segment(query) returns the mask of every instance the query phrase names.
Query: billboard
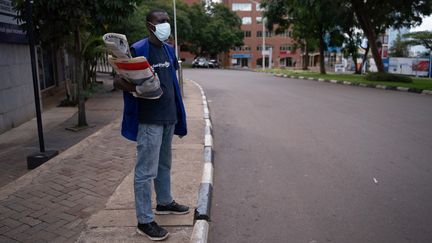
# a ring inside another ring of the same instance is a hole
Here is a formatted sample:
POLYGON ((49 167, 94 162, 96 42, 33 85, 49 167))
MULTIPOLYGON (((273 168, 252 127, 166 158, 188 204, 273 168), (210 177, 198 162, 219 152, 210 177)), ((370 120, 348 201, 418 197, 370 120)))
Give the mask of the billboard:
POLYGON ((389 72, 392 73, 409 75, 420 76, 429 76, 430 62, 429 58, 390 58, 389 63, 389 72))
POLYGON ((0 43, 21 43, 23 44, 28 43, 26 33, 20 27, 16 19, 16 12, 12 9, 12 0, 0 0, 0 43))

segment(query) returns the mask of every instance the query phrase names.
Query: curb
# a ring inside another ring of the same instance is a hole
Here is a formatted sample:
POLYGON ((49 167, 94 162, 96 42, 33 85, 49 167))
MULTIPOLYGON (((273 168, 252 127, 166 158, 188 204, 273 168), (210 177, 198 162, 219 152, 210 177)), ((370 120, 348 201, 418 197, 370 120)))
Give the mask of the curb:
POLYGON ((389 86, 377 84, 368 84, 349 81, 333 80, 324 79, 320 78, 316 78, 300 76, 289 75, 273 72, 272 75, 278 77, 291 78, 308 80, 312 80, 314 81, 331 83, 336 84, 340 84, 353 86, 357 86, 370 88, 374 88, 384 90, 390 90, 402 92, 407 92, 420 94, 425 95, 432 95, 432 90, 427 90, 415 88, 402 87, 398 86, 389 86))
POLYGON ((197 207, 195 210, 195 214, 194 216, 195 222, 190 242, 193 243, 206 243, 208 238, 210 215, 211 202, 213 186, 213 157, 214 159, 213 150, 213 143, 212 126, 209 108, 208 105, 207 98, 204 91, 200 85, 194 81, 190 80, 193 83, 199 88, 202 96, 203 112, 203 118, 205 122, 204 139, 204 150, 203 154, 204 164, 202 180, 199 189, 197 203, 197 207))

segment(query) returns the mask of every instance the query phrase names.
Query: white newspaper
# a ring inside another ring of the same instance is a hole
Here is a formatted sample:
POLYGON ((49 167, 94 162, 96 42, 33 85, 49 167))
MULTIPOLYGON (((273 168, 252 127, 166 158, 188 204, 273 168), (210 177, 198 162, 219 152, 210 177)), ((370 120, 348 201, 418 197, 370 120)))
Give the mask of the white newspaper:
POLYGON ((110 54, 108 60, 110 64, 118 74, 130 82, 136 85, 136 92, 133 92, 134 96, 141 98, 152 99, 157 99, 162 95, 162 91, 160 87, 160 82, 156 74, 150 64, 145 57, 141 56, 132 58, 126 36, 121 34, 113 33, 108 33, 103 36, 103 40, 107 49, 110 54))

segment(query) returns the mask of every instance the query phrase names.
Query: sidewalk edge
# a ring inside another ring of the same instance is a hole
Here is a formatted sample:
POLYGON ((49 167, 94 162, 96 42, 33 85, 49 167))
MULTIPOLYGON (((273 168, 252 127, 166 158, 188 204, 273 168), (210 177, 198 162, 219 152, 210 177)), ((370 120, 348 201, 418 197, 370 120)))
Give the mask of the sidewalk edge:
POLYGON ((197 204, 197 208, 195 210, 195 222, 190 242, 193 243, 206 243, 207 241, 209 230, 210 212, 212 195, 213 185, 213 170, 214 172, 213 161, 214 157, 213 152, 213 143, 212 126, 210 112, 208 104, 207 98, 203 89, 199 84, 192 80, 189 80, 194 84, 200 89, 201 94, 202 98, 203 110, 203 118, 205 122, 204 139, 204 150, 203 154, 204 164, 202 180, 200 186, 198 194, 197 204))

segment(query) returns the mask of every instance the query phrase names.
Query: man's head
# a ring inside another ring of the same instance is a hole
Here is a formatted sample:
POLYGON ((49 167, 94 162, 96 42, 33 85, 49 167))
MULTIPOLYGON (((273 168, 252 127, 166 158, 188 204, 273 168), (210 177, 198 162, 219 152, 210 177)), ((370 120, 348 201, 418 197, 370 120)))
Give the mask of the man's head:
POLYGON ((151 37, 152 38, 156 37, 156 39, 162 42, 167 40, 170 34, 169 16, 168 15, 166 11, 161 9, 155 9, 153 10, 152 10, 147 14, 146 19, 147 24, 146 25, 151 37))

